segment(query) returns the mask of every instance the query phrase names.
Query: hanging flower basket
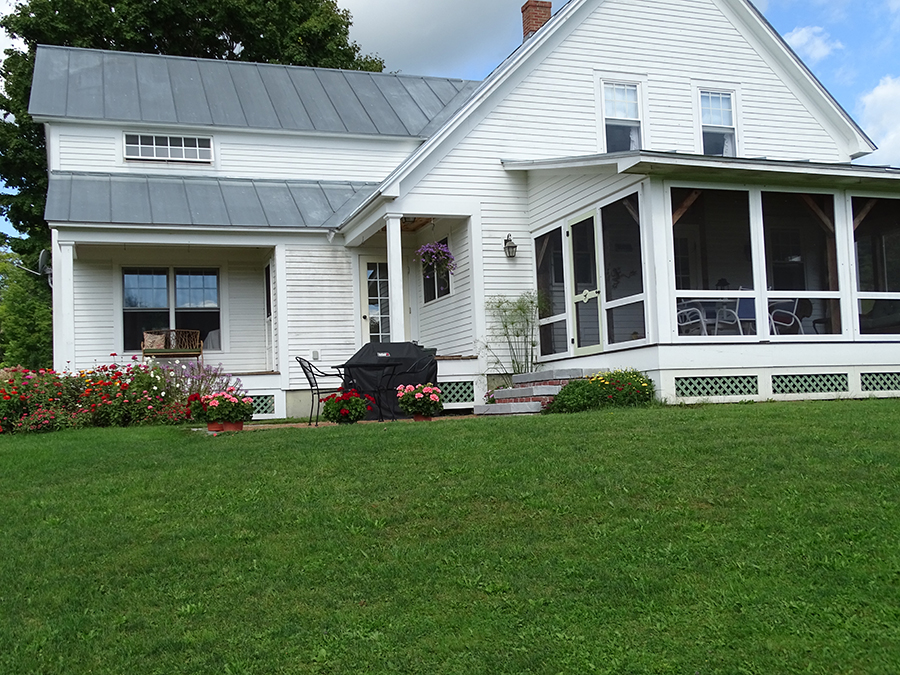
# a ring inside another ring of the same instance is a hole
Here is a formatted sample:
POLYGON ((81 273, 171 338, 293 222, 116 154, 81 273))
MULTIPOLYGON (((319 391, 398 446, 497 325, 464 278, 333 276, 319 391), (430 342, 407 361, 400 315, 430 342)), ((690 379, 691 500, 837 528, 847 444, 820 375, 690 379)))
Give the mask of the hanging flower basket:
POLYGON ((441 242, 433 242, 422 245, 415 253, 420 259, 425 269, 425 278, 431 278, 431 271, 433 268, 434 274, 440 275, 446 273, 453 274, 457 266, 455 259, 448 246, 441 242))

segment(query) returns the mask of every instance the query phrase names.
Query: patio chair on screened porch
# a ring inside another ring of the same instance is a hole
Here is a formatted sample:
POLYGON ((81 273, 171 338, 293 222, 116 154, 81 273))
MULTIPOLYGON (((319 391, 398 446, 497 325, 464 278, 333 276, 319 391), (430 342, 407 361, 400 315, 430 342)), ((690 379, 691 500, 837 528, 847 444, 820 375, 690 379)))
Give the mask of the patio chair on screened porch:
POLYGON ((715 334, 719 335, 722 329, 736 329, 739 335, 755 333, 755 298, 738 298, 736 304, 732 307, 721 307, 717 312, 715 326, 715 334), (745 333, 744 326, 746 325, 749 332, 745 333))
POLYGON ((334 393, 338 391, 339 387, 322 389, 319 383, 319 378, 325 378, 338 377, 341 375, 327 373, 318 368, 309 361, 297 355, 296 359, 300 366, 310 386, 313 398, 311 404, 309 422, 308 426, 313 426, 313 407, 315 407, 315 426, 318 426, 318 422, 322 395, 334 393))

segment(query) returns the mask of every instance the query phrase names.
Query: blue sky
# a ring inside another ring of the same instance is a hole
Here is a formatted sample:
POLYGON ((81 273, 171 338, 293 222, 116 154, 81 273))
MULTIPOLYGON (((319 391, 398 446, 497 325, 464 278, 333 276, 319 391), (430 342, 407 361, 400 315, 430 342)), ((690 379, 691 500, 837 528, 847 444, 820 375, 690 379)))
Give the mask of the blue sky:
MULTIPOLYGON (((900 0, 756 0, 755 4, 841 104, 879 146, 880 150, 863 161, 867 163, 900 165, 900 0)), ((482 79, 521 43, 521 6, 525 0, 339 0, 340 6, 349 9, 355 18, 351 36, 367 53, 378 52, 385 60, 387 70, 416 74, 482 79)), ((0 12, 8 11, 14 0, 0 0, 0 12)), ((554 12, 565 3, 554 0, 554 12)))

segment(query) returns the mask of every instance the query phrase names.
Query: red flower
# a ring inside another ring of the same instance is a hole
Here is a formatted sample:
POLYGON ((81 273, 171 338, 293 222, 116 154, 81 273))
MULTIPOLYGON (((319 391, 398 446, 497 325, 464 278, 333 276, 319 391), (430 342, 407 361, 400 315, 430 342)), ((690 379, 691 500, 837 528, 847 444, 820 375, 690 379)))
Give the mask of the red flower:
POLYGON ((340 412, 343 416, 349 415, 349 410, 345 408, 342 408, 340 412))

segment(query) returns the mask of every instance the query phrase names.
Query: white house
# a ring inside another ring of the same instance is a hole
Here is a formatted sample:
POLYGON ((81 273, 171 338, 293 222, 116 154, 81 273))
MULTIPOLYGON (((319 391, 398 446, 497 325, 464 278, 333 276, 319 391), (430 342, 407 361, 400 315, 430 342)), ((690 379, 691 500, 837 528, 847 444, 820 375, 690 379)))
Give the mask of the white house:
POLYGON ((206 336, 205 360, 223 364, 278 415, 297 414, 306 383, 294 356, 304 356, 323 366, 341 363, 365 342, 414 340, 439 351, 439 375, 460 408, 479 403, 489 366, 483 345, 491 336, 486 300, 536 290, 541 295, 539 382, 620 366, 646 370, 669 401, 897 395, 900 385, 900 170, 850 164, 876 148, 747 0, 570 0, 550 18, 550 3, 529 0, 523 8, 526 41, 482 83, 50 47, 38 48, 30 111, 46 125, 50 178, 46 217, 53 229, 55 366, 80 369, 107 360, 110 353, 136 353, 145 327, 196 327, 206 336), (449 282, 426 277, 413 253, 422 243, 445 240, 459 264, 449 282), (519 245, 516 258, 503 252, 508 235, 519 245))

